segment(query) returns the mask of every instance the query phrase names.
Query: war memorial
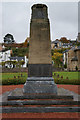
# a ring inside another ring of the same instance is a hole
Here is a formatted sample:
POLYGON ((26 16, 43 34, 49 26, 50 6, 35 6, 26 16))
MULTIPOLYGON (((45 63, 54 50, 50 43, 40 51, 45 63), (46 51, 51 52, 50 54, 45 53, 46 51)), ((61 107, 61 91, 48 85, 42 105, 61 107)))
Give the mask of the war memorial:
POLYGON ((62 112, 80 112, 80 107, 73 105, 80 105, 79 97, 78 94, 72 92, 63 88, 57 88, 57 85, 56 85, 52 76, 52 69, 51 50, 50 31, 50 22, 48 16, 48 7, 44 4, 35 4, 31 7, 32 11, 30 23, 30 37, 29 56, 28 77, 23 88, 17 88, 11 91, 7 92, 2 95, 2 102, 0 102, 0 106, 2 105, 2 108, 0 107, 0 113, 19 113, 21 112, 30 113, 28 112, 37 113, 62 112), (58 106, 60 105, 65 105, 62 107, 58 106), (36 107, 33 107, 33 105, 36 105, 36 107), (56 104, 56 108, 55 106, 56 104), (41 106, 38 106, 39 105, 41 106))
POLYGON ((43 4, 44 5, 39 4, 37 5, 33 5, 32 8, 32 13, 30 27, 30 39, 29 56, 29 62, 28 73, 28 77, 26 82, 24 86, 24 93, 47 93, 52 94, 50 93, 57 94, 57 88, 52 77, 52 64, 51 53, 51 49, 50 32, 50 23, 48 17, 47 6, 43 4))

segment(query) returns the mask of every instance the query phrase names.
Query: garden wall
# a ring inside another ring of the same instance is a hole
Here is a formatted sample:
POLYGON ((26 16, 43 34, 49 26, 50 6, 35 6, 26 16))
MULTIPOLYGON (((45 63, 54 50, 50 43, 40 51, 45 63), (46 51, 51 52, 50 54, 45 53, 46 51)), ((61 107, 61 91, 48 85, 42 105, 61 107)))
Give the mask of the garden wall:
POLYGON ((9 73, 21 72, 28 72, 28 68, 2 68, 2 73, 8 73, 11 72, 9 73))

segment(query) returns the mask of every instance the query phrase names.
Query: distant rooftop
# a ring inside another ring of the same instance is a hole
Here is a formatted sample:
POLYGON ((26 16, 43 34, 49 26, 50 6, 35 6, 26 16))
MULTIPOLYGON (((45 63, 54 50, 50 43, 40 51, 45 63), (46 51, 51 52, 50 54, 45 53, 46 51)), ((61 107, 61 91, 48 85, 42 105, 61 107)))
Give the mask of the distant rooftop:
POLYGON ((17 61, 25 60, 25 58, 24 57, 20 57, 16 56, 17 57, 10 57, 10 60, 19 60, 17 61))

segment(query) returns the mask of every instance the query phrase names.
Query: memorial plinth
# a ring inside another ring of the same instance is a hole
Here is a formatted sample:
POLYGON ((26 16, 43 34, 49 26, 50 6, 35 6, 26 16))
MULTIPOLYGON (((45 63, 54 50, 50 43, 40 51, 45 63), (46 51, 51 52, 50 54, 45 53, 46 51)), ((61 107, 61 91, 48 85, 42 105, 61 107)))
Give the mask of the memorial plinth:
POLYGON ((32 93, 30 94, 38 93, 53 94, 57 94, 57 88, 55 82, 54 84, 54 79, 52 77, 52 64, 51 53, 51 49, 50 32, 50 25, 48 17, 47 8, 47 6, 43 4, 36 4, 32 6, 32 13, 30 25, 30 35, 29 52, 29 58, 28 73, 28 77, 25 84, 24 85, 23 92, 26 93, 32 93))

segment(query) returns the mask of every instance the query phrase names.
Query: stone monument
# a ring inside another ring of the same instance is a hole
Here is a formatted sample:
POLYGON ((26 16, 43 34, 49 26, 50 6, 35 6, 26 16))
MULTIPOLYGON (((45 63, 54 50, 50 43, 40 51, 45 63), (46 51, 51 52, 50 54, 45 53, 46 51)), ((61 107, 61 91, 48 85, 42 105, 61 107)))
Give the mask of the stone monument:
MULTIPOLYGON (((57 87, 52 77, 52 66, 51 53, 50 46, 51 48, 50 41, 50 26, 47 11, 47 6, 43 4, 37 4, 32 6, 32 14, 30 26, 30 39, 29 56, 29 60, 28 77, 26 83, 24 84, 24 88, 17 88, 13 90, 7 92, 3 94, 2 98, 3 102, 1 103, 0 101, 0 106, 3 105, 0 108, 0 113, 41 113, 50 113, 55 112, 59 113, 68 112, 80 112, 80 107, 76 107, 80 104, 79 99, 79 98, 78 94, 77 94, 72 91, 66 90, 62 88, 58 88, 57 90, 57 87), (64 105, 64 107, 59 107, 62 105, 64 105), (56 107, 54 106, 55 104, 56 106, 56 107), (76 105, 78 105, 77 106, 73 106, 76 105), (57 91, 58 89, 58 93, 57 91), (73 101, 74 100, 76 101, 73 101)), ((1 100, 1 96, 0 98, 1 100)))
POLYGON ((47 6, 43 4, 34 4, 31 9, 32 9, 32 12, 30 26, 30 35, 29 52, 29 58, 28 73, 28 77, 26 83, 24 85, 23 92, 29 94, 27 93, 32 94, 57 94, 57 87, 55 83, 54 84, 54 79, 52 77, 52 64, 51 53, 51 49, 50 32, 50 25, 48 17, 47 6))

